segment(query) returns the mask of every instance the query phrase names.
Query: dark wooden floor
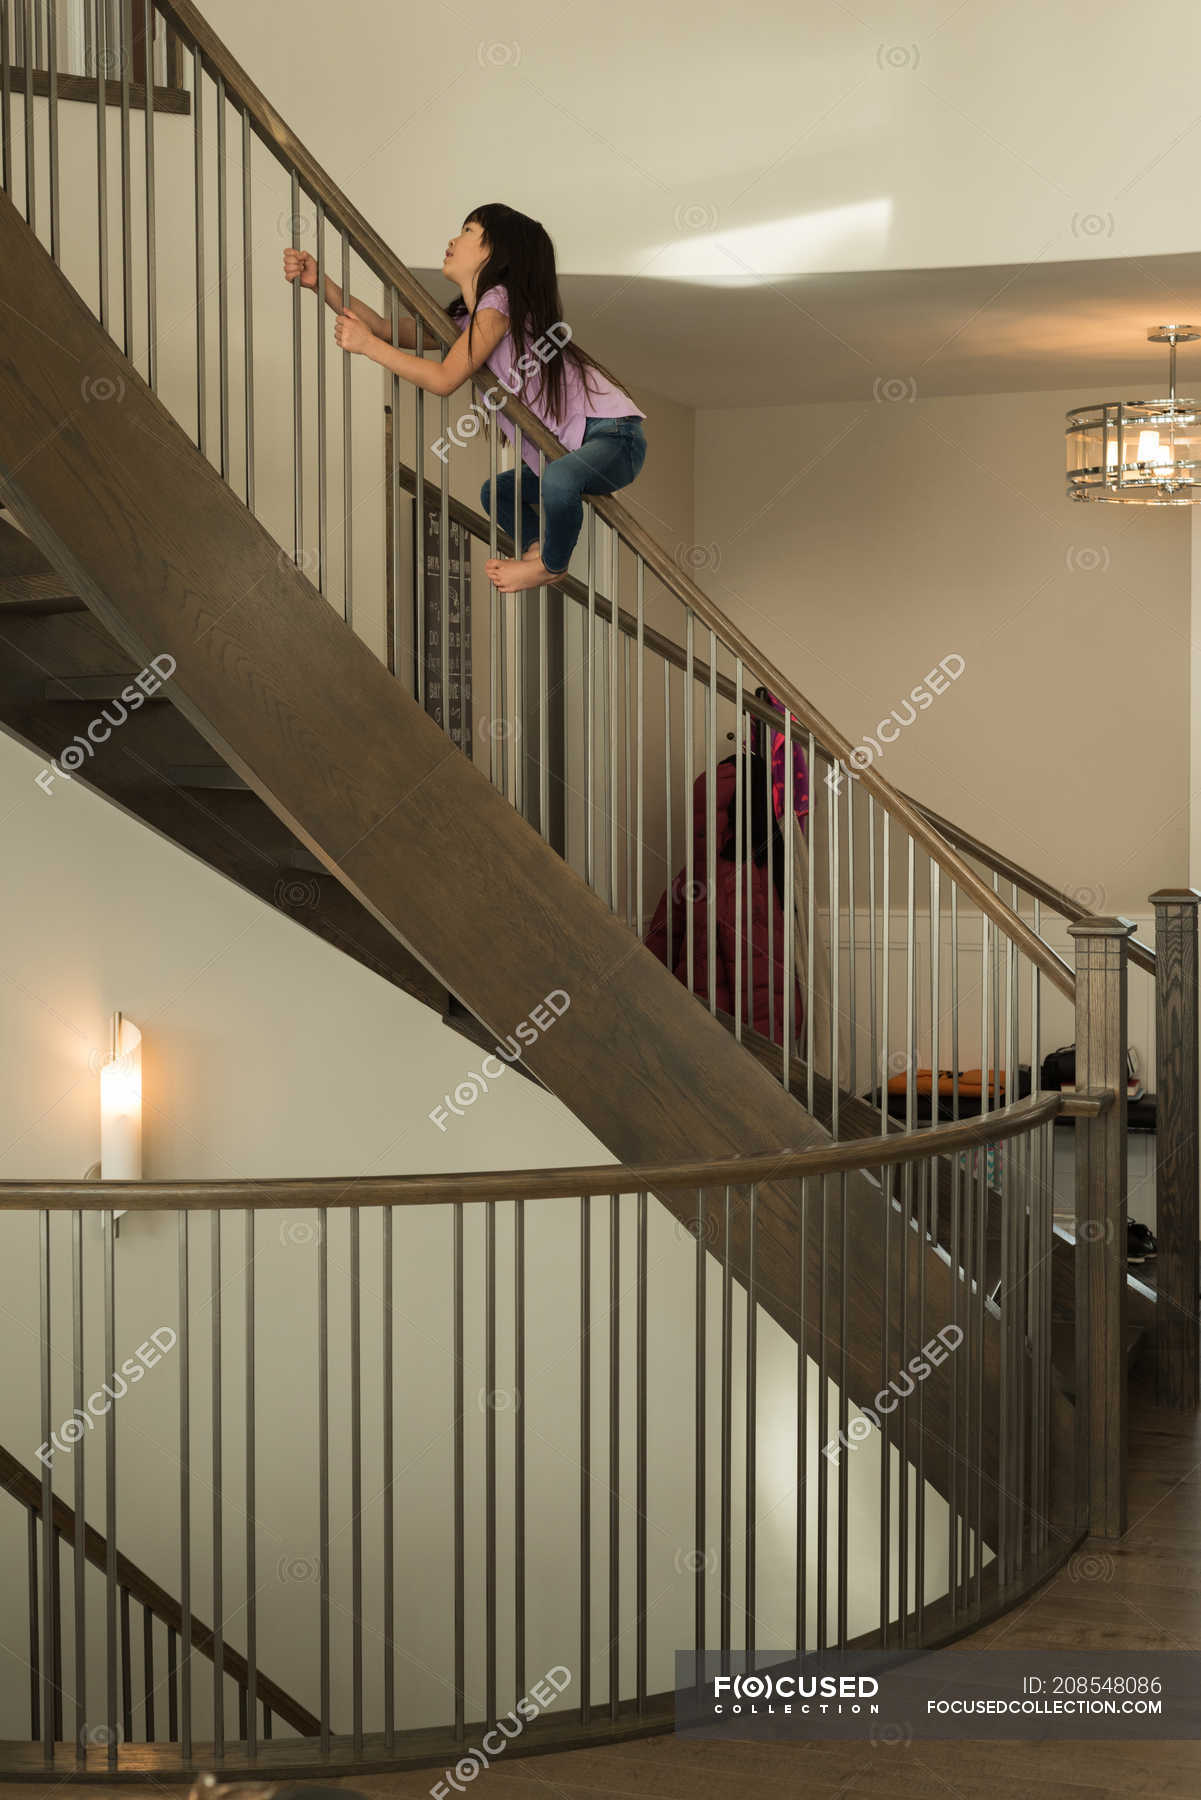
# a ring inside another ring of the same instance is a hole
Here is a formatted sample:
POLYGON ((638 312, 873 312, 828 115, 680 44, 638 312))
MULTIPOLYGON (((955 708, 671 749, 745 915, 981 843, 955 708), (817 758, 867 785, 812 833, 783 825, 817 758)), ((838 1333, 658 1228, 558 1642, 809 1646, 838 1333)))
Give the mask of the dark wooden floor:
MULTIPOLYGON (((486 1771, 464 1791, 493 1800, 822 1800, 839 1795, 895 1800, 1104 1800, 1121 1795, 1148 1800, 1200 1800, 1201 1743, 923 1743, 875 1746, 681 1741, 669 1735, 610 1748, 505 1760, 486 1771)), ((1121 1542, 1088 1544, 1065 1570, 1027 1603, 971 1640, 1013 1647, 1201 1648, 1201 1419, 1155 1410, 1141 1381, 1132 1388, 1130 1530, 1121 1542)), ((374 1799, 426 1800, 441 1771, 419 1771, 342 1782, 374 1799)), ((0 1800, 44 1800, 54 1790, 66 1800, 99 1800, 112 1789, 0 1784, 0 1800)), ((154 1785, 140 1791, 163 1800, 185 1800, 186 1789, 154 1785)))

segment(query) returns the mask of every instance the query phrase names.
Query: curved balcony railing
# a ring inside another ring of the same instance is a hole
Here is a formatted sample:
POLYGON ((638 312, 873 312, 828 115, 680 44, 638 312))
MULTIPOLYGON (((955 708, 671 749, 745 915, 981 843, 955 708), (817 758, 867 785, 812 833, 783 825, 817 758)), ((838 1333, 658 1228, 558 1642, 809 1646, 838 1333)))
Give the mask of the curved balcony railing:
MULTIPOLYGON (((36 1241, 40 1400, 10 1458, 40 1470, 41 1500, 5 1515, 15 1554, 31 1539, 27 1602, 37 1657, 34 1765, 106 1774, 208 1767, 267 1775, 455 1761, 553 1669, 554 1702, 529 1730, 565 1746, 669 1725, 675 1649, 802 1650, 933 1645, 981 1623, 1046 1575, 1078 1542, 1071 1416, 1052 1360, 1050 1127, 1064 1108, 1096 1112, 1100 1098, 1039 1094, 984 1118, 856 1143, 671 1167, 598 1167, 384 1178, 122 1183, 0 1182, 0 1208, 27 1215, 36 1241), (179 1597, 169 1678, 163 1605, 132 1638, 119 1632, 122 1542, 137 1544, 142 1582, 179 1597), (87 1532, 73 1531, 61 1580, 39 1528, 69 1483, 105 1549, 103 1575, 84 1580, 87 1532), (879 1357, 864 1355, 855 1267, 870 1235, 886 1272, 879 1357), (944 1177, 954 1194, 948 1246, 930 1262, 930 1197, 944 1177), (131 1255, 160 1299, 152 1325, 142 1295, 123 1301, 118 1265, 131 1255), (269 1740, 257 1724, 268 1661, 275 1723, 269 1740), (203 1604, 214 1625, 198 1646, 194 1615, 203 1604), (288 1720, 313 1716, 317 1733, 301 1737, 288 1720)), ((31 1744, 8 1742, 0 1767, 30 1766, 31 1744)))

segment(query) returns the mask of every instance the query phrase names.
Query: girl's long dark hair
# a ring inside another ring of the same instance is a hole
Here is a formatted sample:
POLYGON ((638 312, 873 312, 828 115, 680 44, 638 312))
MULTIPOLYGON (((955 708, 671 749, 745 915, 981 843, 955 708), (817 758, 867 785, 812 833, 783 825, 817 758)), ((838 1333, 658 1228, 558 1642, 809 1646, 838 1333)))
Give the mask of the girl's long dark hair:
MULTIPOLYGON (((746 806, 745 795, 742 809, 743 842, 738 853, 736 827, 738 803, 737 792, 731 794, 727 807, 725 836, 717 853, 721 858, 744 864, 749 854, 760 868, 767 862, 769 841, 771 846, 773 884, 782 909, 787 906, 785 891, 785 847, 781 831, 767 797, 768 766, 764 757, 756 751, 746 753, 744 762, 749 765, 743 779, 750 782, 750 807, 746 806)), ((738 764, 736 755, 722 761, 738 764)))
MULTIPOLYGON (((479 223, 484 235, 489 254, 478 274, 476 307, 471 308, 467 331, 469 352, 479 298, 493 285, 503 285, 508 292, 514 364, 528 346, 564 317, 558 285, 554 249, 551 238, 542 224, 502 202, 484 204, 468 214, 463 224, 479 223)), ((558 354, 539 364, 534 397, 546 396, 547 410, 556 421, 563 422, 565 394, 564 358, 570 358, 580 373, 589 396, 597 392, 587 373, 593 369, 628 394, 628 386, 569 339, 558 354)), ((459 320, 469 315, 466 303, 460 295, 447 309, 451 317, 459 320)), ((514 397, 529 404, 524 384, 514 397)))

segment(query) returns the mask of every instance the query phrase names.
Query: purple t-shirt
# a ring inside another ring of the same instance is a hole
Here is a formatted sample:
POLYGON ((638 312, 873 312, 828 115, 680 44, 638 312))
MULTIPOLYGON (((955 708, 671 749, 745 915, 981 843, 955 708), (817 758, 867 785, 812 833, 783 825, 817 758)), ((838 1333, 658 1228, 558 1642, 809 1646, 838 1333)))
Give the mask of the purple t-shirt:
MULTIPOLYGON (((512 332, 505 332, 485 364, 504 386, 498 400, 509 394, 521 401, 568 451, 580 448, 588 418, 647 417, 630 398, 592 366, 587 369, 587 388, 576 364, 569 358, 564 358, 563 420, 560 424, 548 410, 548 396, 536 391, 540 380, 545 380, 545 365, 538 359, 527 334, 525 351, 539 362, 537 369, 527 376, 515 366, 512 332)), ((492 308, 510 317, 508 293, 503 285, 494 285, 479 298, 479 309, 492 308)), ((539 471, 539 450, 523 438, 523 459, 537 475, 539 471)), ((515 430, 502 413, 496 413, 503 437, 511 443, 515 430)), ((469 314, 460 319, 460 331, 467 330, 469 314)))

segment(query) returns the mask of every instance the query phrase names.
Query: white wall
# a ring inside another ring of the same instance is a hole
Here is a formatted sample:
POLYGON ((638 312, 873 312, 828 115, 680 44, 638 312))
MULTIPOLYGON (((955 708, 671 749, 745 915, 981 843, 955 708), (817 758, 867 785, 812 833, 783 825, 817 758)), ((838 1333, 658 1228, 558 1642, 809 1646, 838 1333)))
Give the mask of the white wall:
POLYGON ((700 412, 697 417, 696 533, 708 553, 697 579, 853 743, 873 732, 941 660, 957 652, 966 669, 875 761, 886 778, 1097 912, 1144 913, 1149 892, 1184 881, 1188 867, 1190 614, 1188 509, 1074 505, 1063 496, 1062 414, 1089 396, 1069 392, 700 412))

